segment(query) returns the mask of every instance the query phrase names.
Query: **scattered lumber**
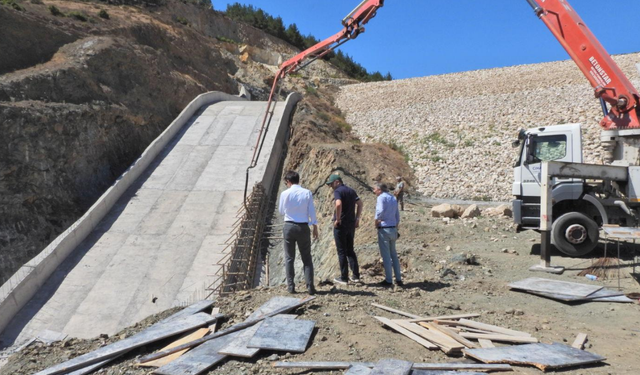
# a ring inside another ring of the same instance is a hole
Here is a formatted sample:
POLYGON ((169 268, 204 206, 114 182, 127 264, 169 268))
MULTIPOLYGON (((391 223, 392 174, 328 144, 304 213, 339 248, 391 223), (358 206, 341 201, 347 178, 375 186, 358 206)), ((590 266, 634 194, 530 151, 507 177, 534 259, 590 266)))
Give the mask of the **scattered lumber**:
POLYGON ((235 325, 211 335, 190 342, 171 349, 166 350, 140 358, 137 362, 145 362, 161 358, 170 354, 202 344, 207 341, 215 339, 248 328, 265 319, 279 314, 288 312, 307 303, 315 298, 313 295, 302 299, 297 302, 278 309, 269 313, 261 315, 257 317, 235 325))
POLYGON ((463 345, 468 348, 477 348, 478 346, 465 338, 461 336, 454 331, 446 327, 433 322, 428 325, 429 329, 434 329, 441 332, 446 335, 450 337, 463 345))
MULTIPOLYGON (((413 323, 398 320, 393 322, 408 330, 420 336, 437 345, 441 350, 447 354, 458 354, 465 346, 446 335, 436 330, 428 329, 430 327, 422 327, 413 323)), ((423 325, 428 323, 419 323, 423 325)))
POLYGON ((478 317, 481 315, 479 314, 460 314, 456 315, 441 316, 431 317, 427 317, 408 320, 411 322, 425 322, 439 320, 452 320, 464 318, 471 318, 478 317))
POLYGON ((544 371, 575 366, 579 366, 601 362, 607 358, 595 354, 565 345, 556 343, 550 345, 541 343, 515 346, 509 346, 497 348, 477 349, 464 349, 463 352, 465 356, 476 359, 485 363, 504 363, 522 365, 532 365, 544 371))
MULTIPOLYGON (((210 328, 202 328, 182 337, 181 339, 177 340, 162 348, 161 351, 173 348, 183 344, 194 340, 203 337, 210 332, 210 328)), ((185 350, 177 352, 165 357, 153 361, 137 363, 135 366, 144 367, 161 367, 165 365, 179 357, 189 349, 185 349, 185 350)))
POLYGON ((538 343, 538 339, 533 337, 529 337, 513 336, 497 334, 489 334, 467 333, 462 332, 459 334, 465 338, 472 339, 484 339, 501 342, 518 343, 538 343))
POLYGON ((417 319, 423 319, 420 316, 412 314, 398 310, 382 305, 374 303, 371 304, 371 305, 378 308, 404 316, 417 319))
POLYGON ((457 323, 458 325, 462 325, 473 328, 482 330, 514 336, 531 337, 531 334, 524 332, 509 329, 493 325, 477 322, 465 319, 460 319, 457 323))
POLYGON ((428 349, 438 349, 439 347, 433 343, 427 340, 400 326, 396 323, 387 318, 379 317, 373 317, 385 325, 394 330, 413 340, 428 349))
POLYGON ((571 347, 582 350, 584 347, 584 345, 587 340, 587 334, 583 333, 579 333, 576 338, 571 347))
POLYGON ((483 339, 478 339, 478 341, 481 347, 484 348, 491 348, 495 347, 491 340, 483 339))
POLYGON ((202 326, 210 324, 223 317, 220 313, 216 317, 205 313, 199 313, 187 316, 180 319, 175 319, 163 324, 157 324, 137 334, 125 339, 103 347, 91 352, 77 357, 39 372, 38 375, 48 375, 63 374, 89 366, 123 354, 129 351, 156 341, 189 331, 202 326))

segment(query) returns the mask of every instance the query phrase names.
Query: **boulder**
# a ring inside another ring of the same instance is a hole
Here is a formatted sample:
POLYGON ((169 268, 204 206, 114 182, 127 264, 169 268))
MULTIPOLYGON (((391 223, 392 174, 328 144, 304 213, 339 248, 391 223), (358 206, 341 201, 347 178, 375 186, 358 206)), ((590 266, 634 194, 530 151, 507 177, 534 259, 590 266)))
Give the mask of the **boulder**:
POLYGON ((455 217, 459 217, 463 214, 464 210, 465 209, 461 206, 456 204, 454 204, 450 206, 452 207, 452 208, 455 212, 455 217))
POLYGON ((483 215, 488 216, 503 216, 512 217, 512 210, 510 205, 504 204, 496 207, 490 208, 489 208, 484 211, 483 210, 483 215))
POLYGON ((468 206, 461 215, 461 218, 473 218, 477 217, 481 215, 481 211, 478 207, 478 206, 474 204, 469 206, 468 206))
POLYGON ((456 217, 456 210, 449 204, 444 203, 446 204, 441 204, 432 208, 431 213, 432 213, 432 217, 443 217, 452 218, 456 217))

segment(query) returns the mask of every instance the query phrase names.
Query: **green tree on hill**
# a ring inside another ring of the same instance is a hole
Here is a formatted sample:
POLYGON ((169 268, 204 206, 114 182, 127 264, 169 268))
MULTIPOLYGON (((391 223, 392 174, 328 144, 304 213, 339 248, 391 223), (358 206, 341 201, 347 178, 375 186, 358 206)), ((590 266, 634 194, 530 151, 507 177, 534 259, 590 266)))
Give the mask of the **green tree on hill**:
MULTIPOLYGON (((250 5, 244 5, 237 3, 227 5, 226 15, 232 19, 249 24, 281 39, 302 50, 309 48, 320 41, 312 35, 303 36, 295 23, 285 26, 281 17, 274 17, 265 12, 261 9, 250 5)), ((352 57, 339 50, 336 52, 332 52, 324 56, 324 59, 328 61, 343 71, 350 77, 364 81, 375 81, 392 80, 391 72, 383 75, 379 72, 370 73, 361 65, 355 62, 352 57)))

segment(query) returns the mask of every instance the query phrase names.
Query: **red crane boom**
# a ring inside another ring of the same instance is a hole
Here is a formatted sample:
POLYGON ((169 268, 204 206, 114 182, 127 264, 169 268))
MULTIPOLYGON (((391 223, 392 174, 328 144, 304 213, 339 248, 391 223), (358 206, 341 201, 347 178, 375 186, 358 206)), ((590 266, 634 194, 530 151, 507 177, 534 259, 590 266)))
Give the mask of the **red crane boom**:
POLYGON ((605 116, 599 124, 606 130, 613 129, 640 128, 640 116, 639 112, 640 96, 635 88, 576 12, 566 0, 527 0, 537 15, 551 31, 595 89, 595 96, 601 100, 605 116), (610 104, 610 111, 606 107, 605 102, 610 104))
POLYGON ((365 31, 364 25, 370 21, 376 14, 378 9, 384 5, 384 0, 364 0, 342 20, 343 29, 336 34, 320 42, 296 55, 282 64, 275 76, 268 100, 267 107, 262 123, 250 165, 246 171, 246 179, 244 193, 245 207, 248 187, 249 170, 255 167, 261 150, 261 144, 264 140, 265 130, 270 122, 275 108, 275 94, 280 80, 289 74, 305 67, 319 58, 321 58, 349 40, 355 39, 359 35, 365 31))

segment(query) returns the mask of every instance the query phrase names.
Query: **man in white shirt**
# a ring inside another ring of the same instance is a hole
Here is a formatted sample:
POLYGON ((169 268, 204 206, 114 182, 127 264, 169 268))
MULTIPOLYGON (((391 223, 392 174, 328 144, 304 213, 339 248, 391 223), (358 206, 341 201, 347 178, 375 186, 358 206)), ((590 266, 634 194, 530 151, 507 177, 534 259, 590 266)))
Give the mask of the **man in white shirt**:
POLYGON ((279 201, 279 213, 284 216, 284 229, 283 229, 286 276, 289 293, 295 293, 294 269, 295 253, 295 246, 297 242, 303 264, 305 279, 309 294, 315 294, 313 267, 311 253, 311 242, 309 225, 313 226, 313 238, 318 240, 318 232, 316 214, 312 194, 309 190, 302 188, 299 184, 299 174, 293 170, 286 173, 284 180, 288 188, 281 193, 279 201))

